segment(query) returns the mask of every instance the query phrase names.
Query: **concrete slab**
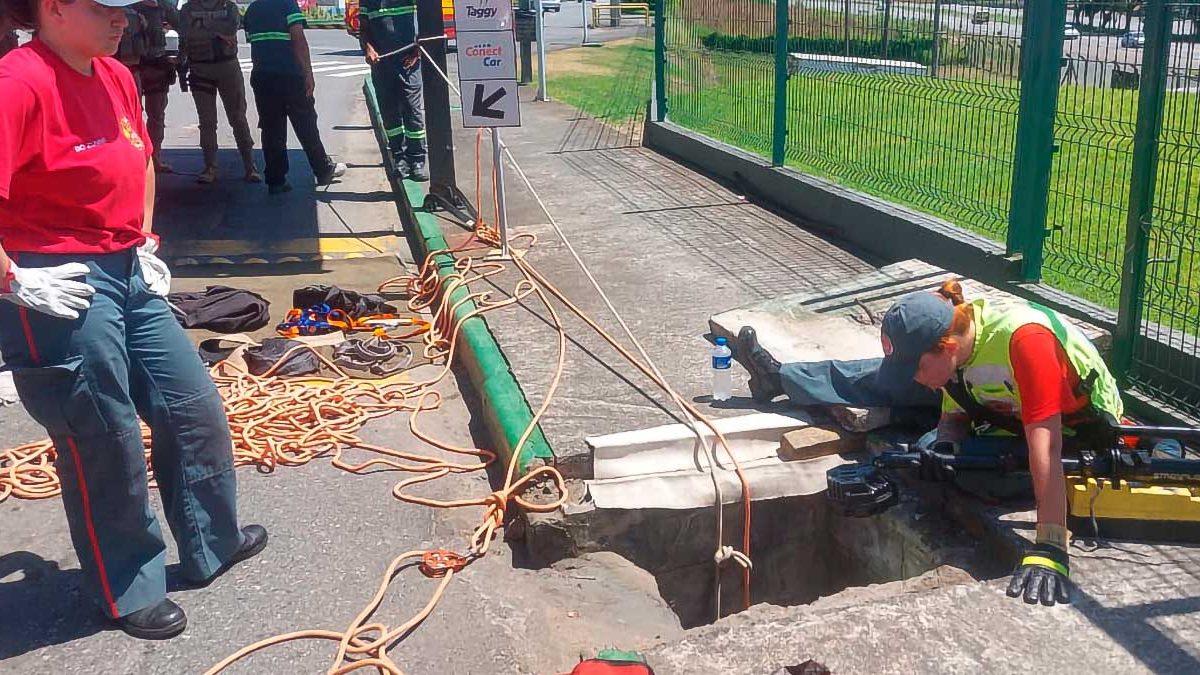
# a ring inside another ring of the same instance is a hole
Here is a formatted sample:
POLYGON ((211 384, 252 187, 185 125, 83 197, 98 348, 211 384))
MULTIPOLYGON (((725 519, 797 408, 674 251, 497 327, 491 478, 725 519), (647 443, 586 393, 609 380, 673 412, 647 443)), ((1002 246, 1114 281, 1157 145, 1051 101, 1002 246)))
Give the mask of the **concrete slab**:
MULTIPOLYGON (((730 452, 752 487, 751 500, 757 501, 814 494, 826 490, 826 471, 850 460, 829 456, 834 452, 812 453, 783 448, 783 439, 789 432, 821 430, 811 425, 811 419, 767 413, 717 419, 714 424, 728 443, 728 453, 706 427, 700 427, 705 439, 699 440, 692 429, 685 425, 671 425, 586 439, 594 452, 593 465, 596 479, 585 481, 588 497, 599 509, 693 509, 706 507, 716 502, 714 482, 719 486, 722 504, 738 503, 744 499, 742 485, 735 472, 730 452)), ((840 451, 850 453, 863 448, 860 438, 856 448, 849 441, 840 451)))
MULTIPOLYGON (((820 289, 789 294, 719 313, 709 318, 713 336, 735 337, 742 325, 755 326, 761 343, 778 359, 785 362, 882 357, 882 353, 878 338, 878 326, 890 305, 905 295, 919 291, 936 291, 946 279, 960 281, 968 301, 981 297, 996 301, 1008 301, 1016 299, 1012 294, 912 258, 820 289)), ((1103 352, 1111 346, 1111 334, 1103 328, 1070 318, 1103 352)))

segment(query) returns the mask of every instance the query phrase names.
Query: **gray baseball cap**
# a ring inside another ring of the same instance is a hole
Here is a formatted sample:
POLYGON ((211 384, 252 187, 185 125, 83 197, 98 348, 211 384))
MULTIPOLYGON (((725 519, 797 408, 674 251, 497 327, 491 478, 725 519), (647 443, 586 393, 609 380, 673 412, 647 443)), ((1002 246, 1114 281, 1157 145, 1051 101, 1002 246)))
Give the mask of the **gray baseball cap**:
POLYGON ((882 324, 882 334, 885 356, 878 372, 877 381, 881 386, 891 389, 898 389, 911 384, 914 380, 922 355, 934 348, 949 330, 953 320, 954 312, 952 304, 940 295, 930 292, 917 292, 904 297, 895 303, 885 314, 882 324))
POLYGON ((130 6, 133 5, 138 4, 143 0, 92 0, 97 4, 108 7, 119 8, 130 6))

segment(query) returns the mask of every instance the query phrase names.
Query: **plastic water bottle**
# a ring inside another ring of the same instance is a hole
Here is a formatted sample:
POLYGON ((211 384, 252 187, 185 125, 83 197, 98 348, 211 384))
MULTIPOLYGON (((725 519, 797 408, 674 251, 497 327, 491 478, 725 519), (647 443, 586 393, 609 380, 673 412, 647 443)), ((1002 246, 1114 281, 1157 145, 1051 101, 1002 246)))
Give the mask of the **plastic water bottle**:
POLYGON ((712 397, 714 401, 730 400, 732 393, 731 364, 732 360, 732 354, 725 337, 717 337, 712 355, 712 397))

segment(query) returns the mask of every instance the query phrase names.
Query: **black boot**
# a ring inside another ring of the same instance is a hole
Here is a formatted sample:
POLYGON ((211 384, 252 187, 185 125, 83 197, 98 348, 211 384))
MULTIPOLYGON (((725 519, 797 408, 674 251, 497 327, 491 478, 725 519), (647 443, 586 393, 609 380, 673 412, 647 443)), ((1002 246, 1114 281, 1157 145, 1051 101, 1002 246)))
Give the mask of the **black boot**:
POLYGON ((409 170, 406 176, 407 179, 417 182, 428 182, 430 178, 428 171, 424 162, 420 161, 408 161, 409 170))
POLYGON ((173 638, 185 630, 187 623, 186 616, 181 608, 169 599, 165 598, 158 603, 119 618, 114 621, 124 632, 133 637, 148 640, 157 640, 173 638))
POLYGON ((766 403, 784 393, 780 376, 780 363, 776 360, 759 344, 755 330, 751 327, 743 326, 739 332, 733 356, 750 374, 749 386, 753 399, 759 402, 766 403))
POLYGON ((207 579, 190 579, 184 580, 188 586, 194 588, 200 588, 208 586, 217 578, 234 565, 255 556, 263 550, 267 544, 269 534, 261 525, 249 525, 241 529, 242 543, 234 554, 217 572, 207 579))

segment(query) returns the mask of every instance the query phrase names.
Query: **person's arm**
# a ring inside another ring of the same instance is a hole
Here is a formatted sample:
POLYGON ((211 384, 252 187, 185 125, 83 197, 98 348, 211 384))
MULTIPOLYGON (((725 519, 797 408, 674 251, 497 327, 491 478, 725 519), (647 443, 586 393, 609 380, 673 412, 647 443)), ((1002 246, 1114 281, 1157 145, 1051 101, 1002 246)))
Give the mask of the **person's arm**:
POLYGON ((370 3, 360 3, 359 14, 359 34, 360 44, 365 56, 366 60, 369 64, 374 65, 380 60, 378 54, 371 42, 369 14, 372 11, 370 3))
POLYGON ((153 230, 154 213, 156 197, 156 173, 154 169, 153 161, 147 162, 144 205, 143 228, 143 232, 150 234, 153 230))
POLYGON ((937 431, 937 442, 962 443, 970 434, 972 425, 969 417, 965 413, 943 412, 939 420, 937 431))
POLYGON ((1021 400, 1021 413, 1029 459, 1029 465, 1037 506, 1036 540, 1027 550, 1011 580, 1006 593, 1012 597, 1023 597, 1025 602, 1049 605, 1070 601, 1067 511, 1065 480, 1061 457, 1063 442, 1062 415, 1072 404, 1069 384, 1075 375, 1063 348, 1051 331, 1037 324, 1031 324, 1014 331, 1009 351, 1016 388, 1021 400))
POLYGON ((306 96, 311 98, 315 91, 315 80, 312 70, 309 46, 305 35, 303 18, 298 22, 289 25, 289 33, 294 54, 302 69, 305 79, 305 90, 306 96))
MULTIPOLYGON (((1065 479, 1062 463, 1062 415, 1055 415, 1051 418, 1025 426, 1029 455, 1029 464, 1037 505, 1037 523, 1057 526, 1066 530, 1066 506, 1065 479)), ((1065 549, 1066 542, 1061 542, 1065 549)))

